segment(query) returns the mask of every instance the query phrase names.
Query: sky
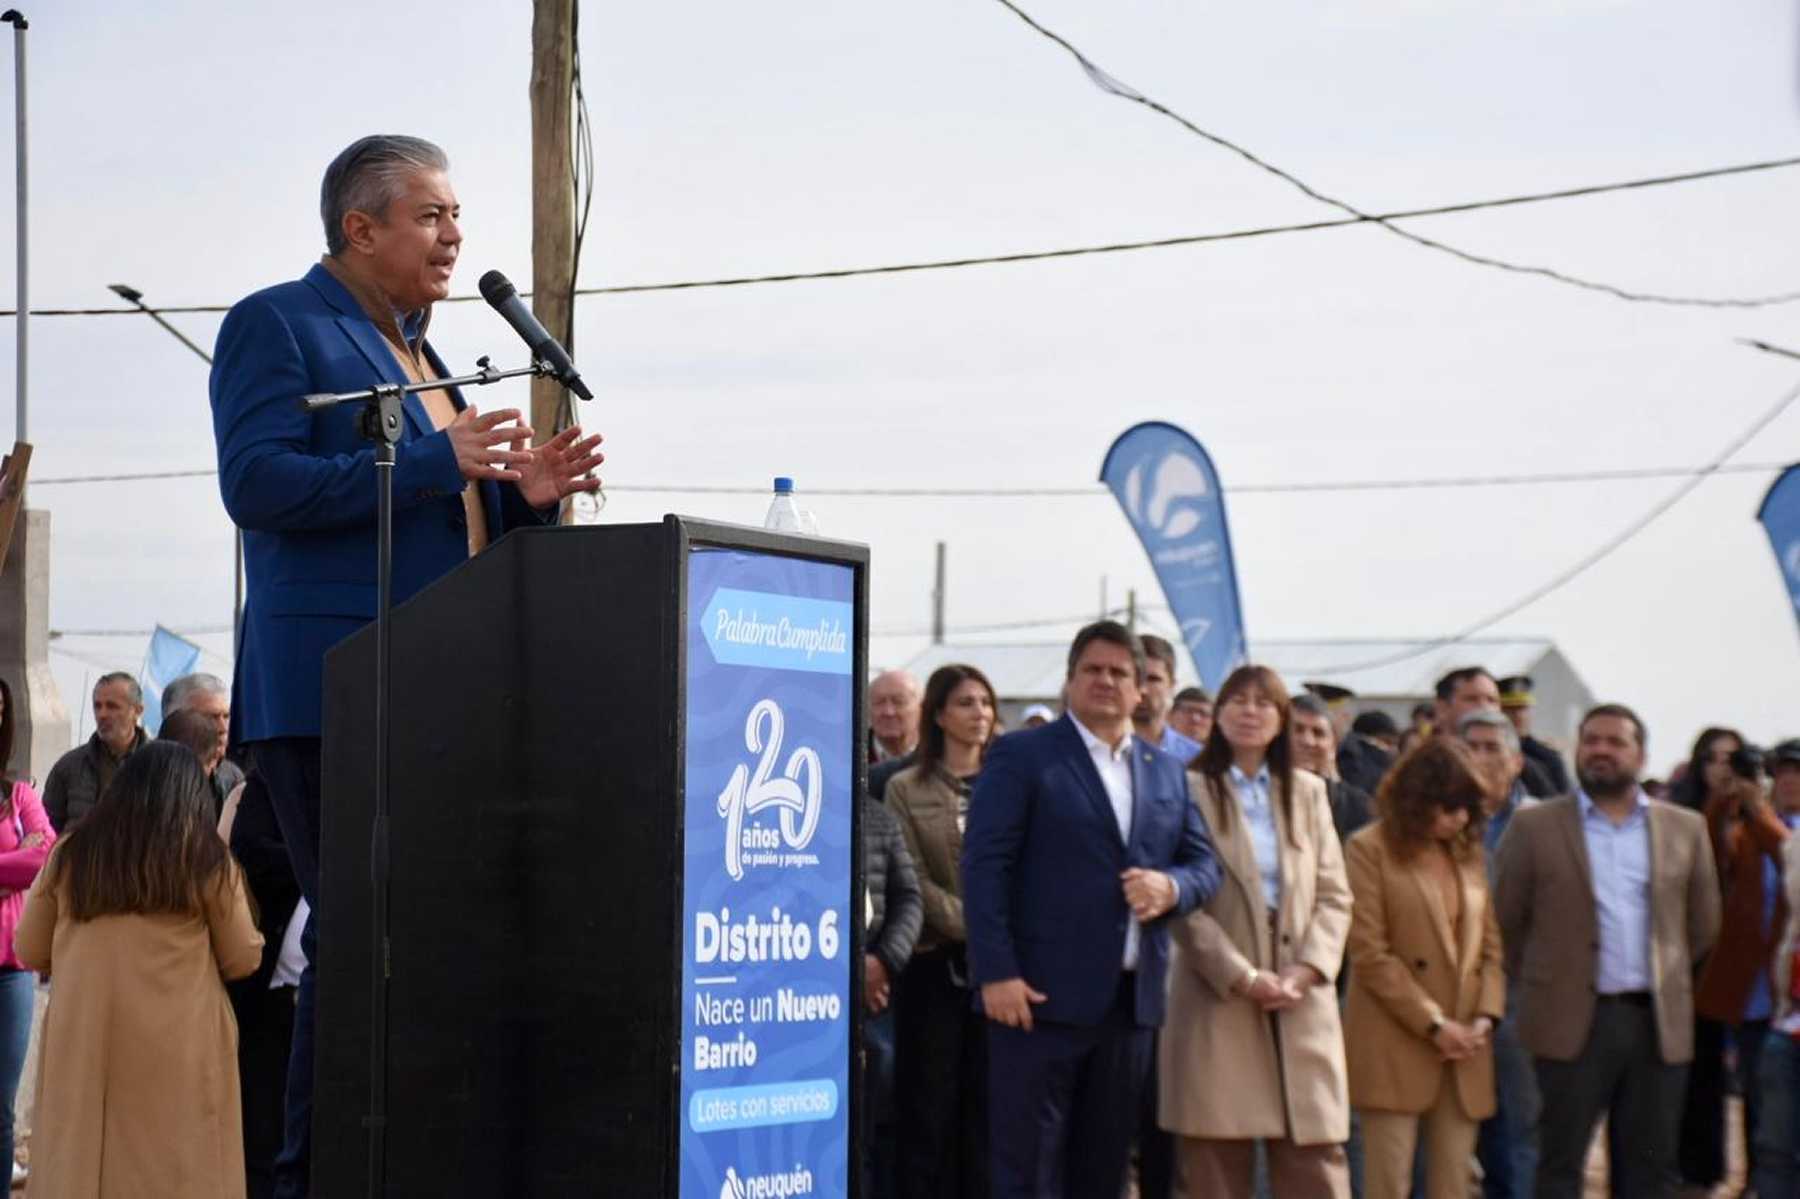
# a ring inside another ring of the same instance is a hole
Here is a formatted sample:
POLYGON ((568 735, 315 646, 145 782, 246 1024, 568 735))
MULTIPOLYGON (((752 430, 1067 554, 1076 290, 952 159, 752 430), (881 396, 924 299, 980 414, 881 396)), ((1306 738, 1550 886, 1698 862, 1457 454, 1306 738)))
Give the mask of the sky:
MULTIPOLYGON (((855 279, 581 298, 574 353, 596 395, 582 420, 607 436, 608 522, 654 521, 667 511, 760 524, 766 497, 682 492, 694 486, 903 487, 1078 487, 1093 483, 1110 440, 1140 419, 1172 420, 1206 443, 1227 486, 1703 465, 1800 382, 1800 364, 1744 348, 1741 337, 1798 345, 1795 305, 1726 310, 1640 304, 1464 263, 1365 227, 1122 254, 855 279)), ((1334 212, 1172 122, 1096 88, 1070 57, 993 0, 922 0, 896 7, 795 0, 785 5, 590 5, 579 36, 598 180, 579 283, 604 286, 1000 254, 1326 219, 1334 212)), ((369 131, 414 132, 446 147, 465 214, 460 293, 491 267, 530 280, 529 4, 318 2, 301 8, 204 1, 61 0, 27 7, 34 307, 112 306, 115 281, 165 305, 224 303, 303 272, 320 254, 317 179, 336 151, 369 131)), ((1598 0, 1302 0, 1282 6, 1033 0, 1021 5, 1131 87, 1370 211, 1419 207, 1793 156, 1800 105, 1793 6, 1598 0)), ((1678 479, 1451 489, 1232 495, 1228 505, 1250 635, 1266 637, 1425 637, 1457 631, 1551 578, 1642 516, 1678 479)), ((1774 471, 1717 475, 1594 569, 1492 631, 1554 638, 1596 693, 1640 708, 1663 767, 1708 723, 1737 724, 1756 740, 1800 733, 1793 695, 1800 635, 1755 512, 1774 471)), ((812 497, 824 533, 871 545, 872 661, 901 664, 925 644, 934 542, 947 541, 949 632, 1043 619, 1006 636, 1056 640, 1128 590, 1160 603, 1150 566, 1113 501, 1099 491, 1074 497, 812 497)), ((1471 250, 1657 292, 1729 298, 1800 290, 1800 171, 1790 170, 1417 221, 1412 228, 1471 250)), ((229 625, 232 533, 211 478, 33 486, 53 522, 51 611, 58 681, 73 712, 99 669, 139 666, 151 624, 193 632, 229 625)), ((205 364, 141 315, 34 320, 28 391, 34 479, 212 466, 205 364)), ((452 368, 523 358, 507 326, 479 304, 442 306, 432 337, 452 368)), ((1786 411, 1733 460, 1776 464, 1800 458, 1800 412, 1786 411)), ((229 634, 197 633, 211 669, 228 670, 229 634)), ((527 403, 522 382, 475 397, 483 406, 527 403)), ((210 348, 218 316, 172 318, 210 348)), ((16 275, 11 238, 0 238, 0 290, 16 275)), ((14 344, 0 330, 0 378, 12 379, 14 344)), ((0 231, 13 227, 12 188, 0 186, 0 231)))

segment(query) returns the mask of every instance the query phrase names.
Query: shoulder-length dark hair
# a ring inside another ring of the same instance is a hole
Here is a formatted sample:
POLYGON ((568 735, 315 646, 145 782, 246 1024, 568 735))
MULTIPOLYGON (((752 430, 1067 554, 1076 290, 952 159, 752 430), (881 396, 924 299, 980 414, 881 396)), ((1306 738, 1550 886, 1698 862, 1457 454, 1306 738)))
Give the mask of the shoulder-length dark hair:
POLYGON ((990 727, 988 740, 982 747, 983 755, 993 739, 993 728, 997 727, 998 705, 995 690, 986 675, 973 665, 952 663, 939 667, 929 676, 921 703, 920 737, 917 752, 917 765, 927 775, 944 759, 946 734, 935 718, 946 709, 952 693, 965 681, 974 680, 985 690, 996 717, 996 725, 990 727))
POLYGON ((1451 845, 1454 856, 1465 861, 1481 849, 1486 818, 1486 804, 1492 786, 1466 746, 1457 738, 1431 737, 1402 757, 1385 774, 1376 793, 1376 811, 1390 849, 1401 859, 1408 859, 1432 843, 1432 830, 1438 811, 1467 810, 1469 818, 1451 845))
POLYGON ((1742 734, 1735 729, 1719 726, 1705 728, 1694 742, 1686 770, 1670 796, 1673 801, 1697 811, 1702 810, 1708 798, 1705 779, 1707 760, 1716 742, 1727 737, 1735 739, 1740 747, 1747 743, 1742 734))
POLYGON ((60 839, 51 863, 51 887, 67 882, 70 914, 80 922, 111 914, 201 915, 210 891, 225 888, 233 868, 229 854, 216 829, 216 819, 205 774, 194 752, 172 741, 149 742, 128 756, 94 809, 60 839))
MULTIPOLYGON (((1290 840, 1294 839, 1293 798, 1293 770, 1290 737, 1292 700, 1280 677, 1267 666, 1247 665, 1234 670, 1220 689, 1214 703, 1215 718, 1206 743, 1191 765, 1213 786, 1220 786, 1233 763, 1234 751, 1223 730, 1222 711, 1235 695, 1254 688, 1275 703, 1279 714, 1279 728, 1266 753, 1266 765, 1279 800, 1290 840)), ((1229 824, 1231 806, 1220 804, 1221 824, 1229 824)))
POLYGON ((13 693, 5 680, 0 678, 0 726, 0 786, 8 787, 8 796, 15 777, 9 769, 17 724, 13 693))

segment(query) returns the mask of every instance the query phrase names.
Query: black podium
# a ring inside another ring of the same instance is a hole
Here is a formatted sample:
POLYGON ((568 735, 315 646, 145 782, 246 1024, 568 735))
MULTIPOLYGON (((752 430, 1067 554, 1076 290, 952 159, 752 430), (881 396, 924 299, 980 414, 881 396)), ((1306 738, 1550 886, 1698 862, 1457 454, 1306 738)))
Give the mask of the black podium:
MULTIPOLYGON (((385 1194, 402 1197, 858 1195, 863 887, 856 803, 864 788, 867 548, 669 516, 661 524, 517 530, 396 609, 392 629, 391 848, 385 1194)), ((333 649, 326 666, 313 1193, 333 1199, 367 1193, 370 1062, 374 632, 370 627, 333 649)))

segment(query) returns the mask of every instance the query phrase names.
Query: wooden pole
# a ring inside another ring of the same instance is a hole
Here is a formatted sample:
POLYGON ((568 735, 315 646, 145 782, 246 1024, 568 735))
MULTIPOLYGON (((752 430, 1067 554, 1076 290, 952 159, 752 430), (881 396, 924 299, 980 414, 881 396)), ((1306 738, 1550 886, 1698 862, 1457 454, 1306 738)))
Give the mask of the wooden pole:
MULTIPOLYGON (((533 311, 542 325, 572 350, 574 223, 574 195, 572 135, 572 104, 574 0, 534 0, 530 97, 532 123, 533 311)), ((553 435, 566 400, 563 385, 550 378, 532 380, 530 422, 540 442, 553 435)))

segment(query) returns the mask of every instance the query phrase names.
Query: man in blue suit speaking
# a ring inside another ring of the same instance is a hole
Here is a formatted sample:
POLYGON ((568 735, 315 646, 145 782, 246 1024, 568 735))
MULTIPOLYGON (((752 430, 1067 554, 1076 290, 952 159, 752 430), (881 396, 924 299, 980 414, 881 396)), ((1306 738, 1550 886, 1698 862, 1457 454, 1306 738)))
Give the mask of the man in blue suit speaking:
POLYGON ((1190 800, 1182 762, 1131 734, 1146 659, 1140 642, 1117 622, 1101 621, 1078 632, 1068 655, 1067 713, 1061 720, 1003 737, 990 750, 972 797, 962 860, 970 965, 989 1024, 991 1178, 996 1199, 1118 1199, 1151 1059, 1153 1031, 1163 1020, 1170 914, 1185 914, 1210 899, 1221 883, 1220 866, 1197 806, 1190 800))
MULTIPOLYGON (((317 912, 322 660, 327 650, 374 618, 377 590, 374 450, 358 433, 358 404, 309 415, 298 406, 298 397, 451 377, 425 337, 433 302, 446 299, 462 240, 459 209, 441 149, 416 137, 372 136, 353 143, 328 166, 320 193, 327 255, 300 280, 262 290, 235 304, 220 328, 210 386, 222 497, 231 518, 244 531, 247 593, 234 685, 232 741, 247 747, 269 790, 301 891, 317 912)), ((394 474, 394 599, 403 601, 513 527, 552 522, 564 495, 598 489, 599 439, 572 428, 534 448, 516 409, 480 414, 451 387, 410 394, 394 474)), ((277 1166, 276 1195, 302 1197, 308 1190, 312 1076, 313 934, 309 923, 288 1079, 286 1144, 277 1166)))

